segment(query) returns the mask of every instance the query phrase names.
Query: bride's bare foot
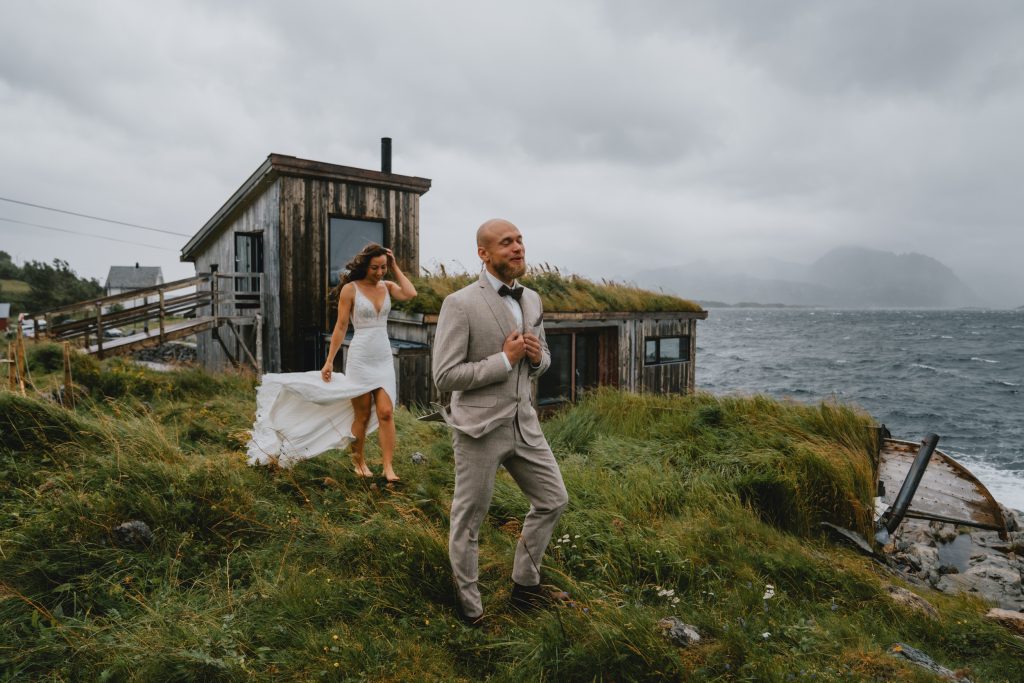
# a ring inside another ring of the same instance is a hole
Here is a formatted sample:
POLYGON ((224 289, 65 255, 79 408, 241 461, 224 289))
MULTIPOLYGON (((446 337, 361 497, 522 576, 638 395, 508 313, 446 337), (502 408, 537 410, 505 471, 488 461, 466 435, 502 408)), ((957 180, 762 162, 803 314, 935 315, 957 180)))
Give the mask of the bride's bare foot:
POLYGON ((388 484, 393 483, 401 481, 400 477, 394 472, 393 468, 386 468, 383 473, 388 484))
POLYGON ((352 455, 352 462, 354 466, 354 472, 357 477, 366 478, 373 478, 373 473, 367 465, 364 458, 361 456, 352 455))

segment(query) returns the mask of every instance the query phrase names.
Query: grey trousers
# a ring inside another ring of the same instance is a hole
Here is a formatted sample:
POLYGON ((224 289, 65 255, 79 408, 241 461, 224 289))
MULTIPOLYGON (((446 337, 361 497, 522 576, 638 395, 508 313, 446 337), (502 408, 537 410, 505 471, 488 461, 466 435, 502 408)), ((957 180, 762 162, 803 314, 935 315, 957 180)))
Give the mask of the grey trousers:
POLYGON ((513 423, 499 427, 477 440, 454 430, 455 485, 450 518, 449 553, 459 602, 465 615, 475 617, 483 613, 483 607, 478 582, 478 546, 479 530, 489 508, 498 467, 503 465, 529 500, 530 506, 515 553, 512 580, 522 585, 537 585, 540 581, 541 562, 557 521, 569 500, 559 468, 547 443, 540 447, 526 444, 517 425, 513 423))

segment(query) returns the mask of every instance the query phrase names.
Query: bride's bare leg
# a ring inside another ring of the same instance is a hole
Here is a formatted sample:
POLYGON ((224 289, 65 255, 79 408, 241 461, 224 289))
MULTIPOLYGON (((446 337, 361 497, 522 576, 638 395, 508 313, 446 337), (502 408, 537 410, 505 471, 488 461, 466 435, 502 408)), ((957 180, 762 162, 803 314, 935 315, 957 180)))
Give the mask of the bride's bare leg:
POLYGON ((379 428, 378 436, 382 455, 383 473, 388 482, 401 480, 393 470, 393 458, 396 442, 396 429, 393 417, 393 406, 389 395, 383 389, 379 389, 374 392, 374 398, 379 428))
POLYGON ((372 477, 373 473, 366 464, 364 450, 365 438, 371 411, 371 394, 367 393, 352 399, 352 404, 354 412, 354 417, 351 430, 355 439, 351 445, 351 454, 355 475, 362 477, 372 477))

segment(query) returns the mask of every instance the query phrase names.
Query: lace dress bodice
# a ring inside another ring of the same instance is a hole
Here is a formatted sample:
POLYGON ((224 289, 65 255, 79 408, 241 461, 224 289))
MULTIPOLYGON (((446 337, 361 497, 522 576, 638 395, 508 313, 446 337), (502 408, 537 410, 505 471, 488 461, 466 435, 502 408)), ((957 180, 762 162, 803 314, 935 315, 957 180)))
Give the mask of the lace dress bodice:
POLYGON ((352 324, 356 331, 363 328, 382 327, 386 328, 388 316, 391 308, 391 301, 390 294, 385 284, 385 297, 378 314, 372 301, 364 294, 359 286, 354 284, 355 290, 355 295, 351 317, 352 324))

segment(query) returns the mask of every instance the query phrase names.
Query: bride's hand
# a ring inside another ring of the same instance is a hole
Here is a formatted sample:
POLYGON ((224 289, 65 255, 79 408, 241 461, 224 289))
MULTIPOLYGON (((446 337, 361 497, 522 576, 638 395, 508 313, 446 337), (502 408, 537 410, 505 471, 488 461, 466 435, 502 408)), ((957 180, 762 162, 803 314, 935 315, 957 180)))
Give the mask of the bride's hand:
POLYGON ((393 270, 396 264, 396 260, 394 255, 391 249, 385 249, 387 259, 387 263, 389 270, 393 270))
POLYGON ((331 364, 326 363, 321 370, 321 376, 324 382, 330 382, 332 374, 332 369, 331 364))

